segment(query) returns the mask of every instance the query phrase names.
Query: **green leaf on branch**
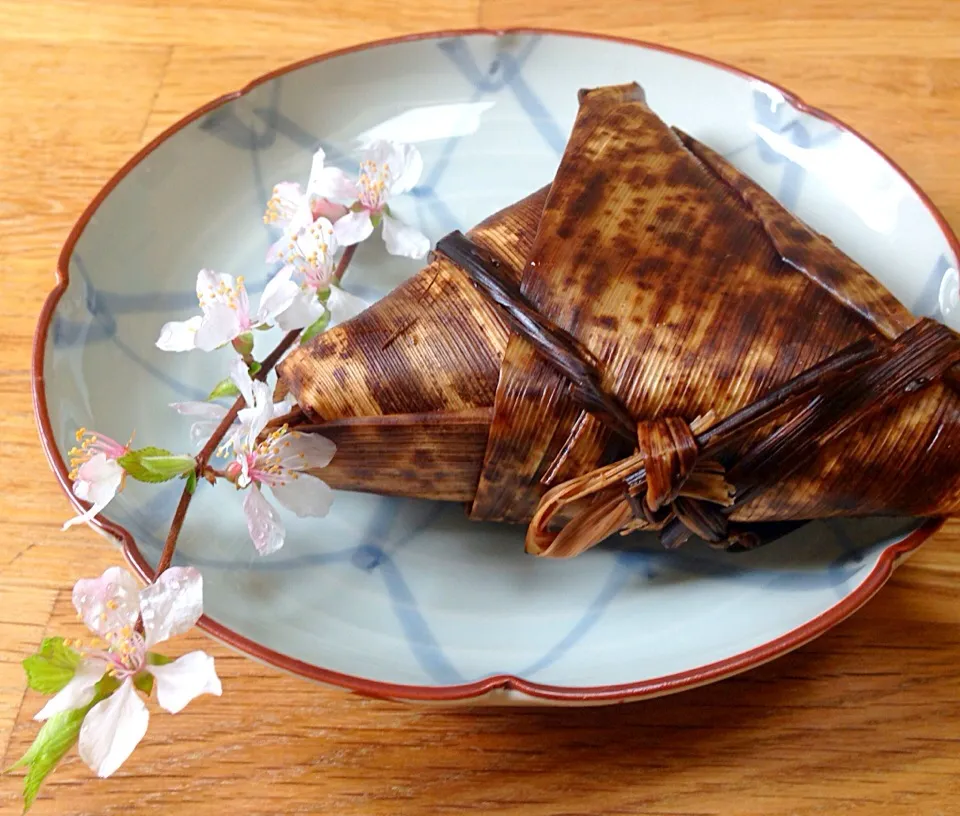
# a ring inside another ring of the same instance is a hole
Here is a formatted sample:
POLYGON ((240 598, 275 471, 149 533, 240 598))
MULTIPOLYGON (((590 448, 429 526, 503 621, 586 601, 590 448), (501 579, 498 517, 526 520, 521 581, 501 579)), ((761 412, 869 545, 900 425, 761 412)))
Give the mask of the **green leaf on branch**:
POLYGON ((241 393, 231 378, 227 377, 216 384, 207 397, 207 401, 211 401, 225 397, 236 397, 241 393))
POLYGON ((165 481, 158 478, 142 464, 141 460, 144 455, 151 456, 169 456, 173 454, 168 450, 154 447, 148 447, 141 449, 128 451, 125 455, 118 458, 118 462, 131 477, 140 481, 148 482, 165 481))
POLYGON ((43 782, 78 739, 83 720, 92 705, 83 708, 71 710, 55 715, 45 722, 27 753, 18 765, 29 765, 24 781, 23 796, 24 813, 32 806, 43 782))
POLYGON ((27 676, 27 682, 30 688, 44 694, 54 694, 62 690, 73 677, 77 667, 81 661, 81 655, 66 646, 62 637, 53 637, 43 639, 38 652, 23 660, 22 664, 27 676))
POLYGON ((110 695, 120 685, 114 678, 106 676, 97 683, 94 699, 86 706, 56 714, 45 722, 26 753, 4 773, 26 766, 28 770, 24 778, 23 799, 24 813, 32 806, 46 777, 50 774, 78 739, 83 720, 92 707, 110 695))
POLYGON ((301 345, 305 344, 318 335, 325 331, 329 323, 330 317, 329 311, 325 311, 323 315, 303 331, 300 340, 301 345))
POLYGON ((196 471, 192 469, 186 476, 186 489, 191 495, 195 493, 198 482, 196 471))
POLYGON ((133 478, 139 481, 151 483, 158 483, 167 481, 187 473, 195 467, 195 461, 193 457, 188 455, 174 455, 170 451, 154 447, 146 447, 141 449, 130 451, 117 460, 123 469, 133 478))
MULTIPOLYGON (((216 384, 207 397, 205 401, 211 401, 225 397, 233 398, 240 395, 240 390, 231 378, 227 377, 216 384)), ((262 367, 261 363, 255 360, 248 363, 248 373, 252 378, 262 367)))

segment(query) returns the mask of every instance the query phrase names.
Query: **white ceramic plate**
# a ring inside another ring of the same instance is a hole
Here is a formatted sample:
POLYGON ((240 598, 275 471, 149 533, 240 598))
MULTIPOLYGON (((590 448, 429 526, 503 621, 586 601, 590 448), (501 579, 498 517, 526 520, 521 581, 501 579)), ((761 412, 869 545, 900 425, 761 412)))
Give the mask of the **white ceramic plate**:
MULTIPOLYGON (((166 403, 202 396, 225 371, 226 356, 163 354, 153 346, 162 322, 193 313, 195 272, 204 266, 264 281, 263 257, 271 236, 259 221, 273 182, 305 179, 317 145, 343 167, 358 137, 375 133, 418 143, 427 166, 419 187, 399 208, 435 240, 454 228, 465 228, 550 180, 576 112, 578 88, 637 80, 657 113, 719 151, 872 272, 916 313, 940 316, 940 284, 956 279, 957 243, 931 204, 891 162, 843 125, 764 81, 700 58, 643 44, 541 32, 432 34, 353 49, 283 69, 192 114, 149 145, 119 172, 80 219, 59 260, 60 281, 41 317, 35 352, 36 412, 50 461, 65 486, 64 454, 78 425, 122 438, 136 428, 139 443, 187 447, 186 423, 166 403)), ((521 530, 466 521, 460 506, 342 493, 325 521, 286 519, 290 535, 282 552, 260 559, 249 544, 237 497, 220 487, 198 491, 176 558, 203 570, 208 632, 258 658, 318 680, 380 696, 404 699, 599 702, 647 696, 700 684, 758 664, 807 641, 858 608, 883 584, 896 563, 937 525, 902 520, 814 523, 766 549, 743 555, 717 554, 695 544, 670 554, 640 538, 629 553, 601 547, 567 563, 524 556, 521 530)), ((180 486, 131 483, 110 507, 100 526, 120 539, 129 558, 146 575, 155 562, 180 486)), ((351 268, 347 288, 372 300, 418 270, 415 262, 388 257, 376 242, 366 243, 351 268)))

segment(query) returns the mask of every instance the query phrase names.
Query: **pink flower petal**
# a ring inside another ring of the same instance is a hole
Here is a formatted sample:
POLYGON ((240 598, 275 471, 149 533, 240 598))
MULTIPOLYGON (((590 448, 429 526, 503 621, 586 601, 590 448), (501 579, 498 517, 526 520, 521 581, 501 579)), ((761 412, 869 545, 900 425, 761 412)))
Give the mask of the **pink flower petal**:
POLYGON ((289 236, 284 232, 268 249, 265 258, 265 262, 269 264, 282 260, 282 255, 285 251, 288 245, 290 240, 289 236))
POLYGON ((318 434, 291 432, 277 440, 276 447, 280 454, 280 459, 279 463, 282 468, 292 470, 302 470, 326 467, 332 459, 336 451, 336 445, 330 440, 318 434))
POLYGON ((153 675, 156 681, 157 703, 169 713, 176 714, 195 698, 203 694, 222 695, 222 686, 215 670, 214 658, 202 651, 193 651, 168 664, 147 666, 147 671, 153 675))
POLYGON ((190 440, 195 450, 199 452, 204 446, 209 439, 216 431, 219 425, 219 421, 207 420, 200 420, 191 424, 189 431, 190 440))
POLYGON ((168 405, 183 416, 200 417, 190 427, 190 435, 191 441, 197 449, 201 448, 217 428, 221 419, 226 415, 227 409, 223 406, 215 403, 195 401, 178 402, 168 405))
POLYGON ((33 717, 38 721, 44 721, 57 714, 86 706, 93 700, 95 693, 95 686, 107 669, 107 664, 104 660, 92 659, 84 659, 77 668, 74 675, 64 688, 48 701, 45 706, 33 717))
POLYGON ((79 467, 73 485, 73 492, 78 498, 91 503, 91 507, 85 512, 65 522, 61 529, 65 530, 78 523, 92 521, 107 505, 115 496, 121 487, 124 473, 123 469, 114 459, 110 458, 104 453, 97 453, 79 467))
POLYGON ((423 161, 420 153, 415 145, 394 143, 390 158, 390 172, 392 180, 389 191, 390 197, 402 194, 412 189, 419 180, 423 170, 423 161))
POLYGON ((284 331, 303 328, 310 325, 318 319, 324 312, 324 306, 319 300, 315 292, 311 290, 301 290, 299 295, 295 298, 287 309, 276 316, 276 324, 284 331))
POLYGON ((92 505, 88 510, 67 520, 61 527, 61 531, 65 531, 74 526, 81 524, 93 522, 98 514, 105 508, 102 506, 92 505))
POLYGON ((321 217, 298 233, 293 242, 294 247, 288 256, 291 262, 303 276, 303 284, 314 291, 325 291, 335 272, 334 257, 338 249, 338 243, 335 237, 333 224, 327 219, 321 217))
POLYGON ((140 610, 144 628, 145 646, 149 648, 174 636, 185 633, 195 625, 202 615, 203 605, 202 577, 199 571, 192 567, 171 567, 159 576, 158 580, 139 591, 140 610))
POLYGON ((227 298, 227 304, 235 308, 241 319, 242 327, 245 329, 250 327, 249 323, 244 324, 244 318, 248 318, 251 310, 250 307, 249 297, 245 286, 241 277, 236 284, 236 295, 235 293, 236 302, 232 303, 227 298))
POLYGON ((192 351, 196 346, 196 335, 202 323, 202 317, 198 315, 184 322, 170 321, 161 328, 160 336, 156 342, 156 347, 163 351, 174 352, 192 351))
POLYGON ((252 451, 256 448, 257 440, 267 424, 274 416, 271 388, 265 383, 256 380, 252 385, 251 395, 253 400, 238 413, 239 426, 235 433, 235 444, 239 450, 252 451))
POLYGON ((337 251, 338 247, 335 236, 333 223, 325 217, 319 217, 313 222, 305 226, 296 237, 296 244, 301 260, 312 266, 321 267, 329 263, 337 251))
POLYGON ((418 259, 424 257, 430 249, 430 241, 423 233, 384 213, 383 218, 383 238, 388 252, 392 255, 418 259))
POLYGON ((391 172, 399 169, 395 163, 400 159, 400 145, 392 140, 386 139, 376 139, 368 143, 363 151, 363 161, 372 163, 379 168, 385 164, 390 165, 391 172))
POLYGON ((205 311, 202 323, 196 334, 196 348, 205 351, 211 351, 229 343, 243 331, 239 312, 236 307, 232 307, 224 303, 212 303, 205 311))
POLYGON ((355 181, 343 171, 334 167, 325 167, 311 179, 311 183, 308 187, 308 193, 313 197, 332 199, 336 200, 353 201, 359 197, 359 191, 355 181))
POLYGON ((348 246, 359 243, 371 235, 374 229, 369 211, 363 210, 356 212, 352 212, 337 221, 334 225, 334 234, 340 246, 348 246))
POLYGON ((288 182, 281 182, 274 186, 271 197, 268 202, 264 220, 267 224, 281 228, 285 228, 303 207, 306 197, 298 183, 288 182))
POLYGON ((120 630, 126 626, 133 627, 139 615, 139 585, 132 575, 120 567, 110 567, 97 579, 81 579, 75 584, 72 595, 73 604, 83 621, 92 631, 101 636, 120 630))
POLYGON ((283 416, 291 412, 296 406, 296 401, 290 394, 285 397, 279 402, 273 403, 273 418, 283 416))
POLYGON ((106 453, 97 453, 78 468, 73 491, 78 498, 96 503, 106 503, 116 492, 122 479, 123 469, 115 459, 108 457, 106 453))
POLYGON ((310 202, 311 212, 314 218, 325 218, 332 222, 334 222, 345 215, 349 211, 347 207, 323 197, 313 197, 310 202))
POLYGON ((299 473, 295 479, 290 475, 285 475, 282 480, 271 485, 272 492, 275 497, 283 506, 292 511, 299 517, 323 517, 328 513, 334 497, 332 489, 322 480, 309 474, 299 473))
POLYGON ((254 325, 271 323, 277 315, 285 311, 300 293, 300 287, 291 280, 293 269, 289 266, 284 266, 266 285, 262 294, 256 316, 253 320, 254 325))
POLYGON ((243 502, 243 510, 245 515, 249 533, 256 549, 260 555, 268 555, 278 550, 283 546, 285 535, 285 529, 276 511, 265 498, 258 487, 255 485, 248 490, 243 502))
POLYGON ((182 416, 189 416, 202 418, 210 420, 217 421, 223 418, 227 412, 227 409, 216 403, 196 401, 186 401, 182 402, 172 403, 168 406, 173 409, 182 416))
POLYGON ((311 167, 308 179, 306 192, 307 196, 318 195, 317 189, 325 167, 325 152, 322 147, 318 147, 311 160, 311 167))
POLYGON ((84 762, 101 778, 109 777, 126 761, 146 733, 150 713, 135 691, 132 680, 128 678, 111 696, 95 705, 84 718, 79 737, 79 753, 84 762))
POLYGON ((330 312, 331 316, 330 321, 331 325, 337 325, 354 317, 363 311, 370 305, 366 302, 336 285, 331 285, 326 307, 330 312))
POLYGON ((226 298, 222 293, 226 291, 233 291, 236 287, 236 283, 232 275, 217 272, 207 269, 202 269, 198 274, 196 286, 196 294, 201 304, 205 301, 222 301, 226 298))
POLYGON ((171 402, 170 407, 182 416, 201 417, 190 425, 190 440, 197 450, 203 447, 216 429, 227 412, 226 408, 214 402, 171 402))
POLYGON ((414 187, 423 171, 423 161, 418 149, 413 145, 380 139, 370 142, 364 153, 364 160, 373 163, 379 170, 386 167, 387 181, 387 188, 380 197, 385 200, 408 191, 414 187))
POLYGON ((247 363, 243 359, 238 356, 231 363, 229 376, 231 380, 245 400, 248 406, 252 406, 254 401, 253 388, 253 381, 249 373, 249 368, 247 363))

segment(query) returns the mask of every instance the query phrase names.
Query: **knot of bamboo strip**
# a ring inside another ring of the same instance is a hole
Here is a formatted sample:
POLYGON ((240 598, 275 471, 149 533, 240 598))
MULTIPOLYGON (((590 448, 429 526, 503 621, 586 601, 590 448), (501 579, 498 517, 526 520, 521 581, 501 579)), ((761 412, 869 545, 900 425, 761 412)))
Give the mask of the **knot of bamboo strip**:
POLYGON ((671 531, 671 539, 660 538, 666 546, 679 545, 692 533, 709 542, 724 542, 728 538, 727 517, 722 510, 733 502, 733 489, 726 481, 723 467, 713 459, 702 457, 693 430, 708 421, 694 422, 692 427, 679 416, 638 423, 636 433, 637 447, 632 455, 556 486, 544 495, 528 528, 527 547, 532 552, 553 557, 572 557, 614 533, 624 534, 642 529, 671 531), (552 531, 552 519, 572 516, 559 532, 552 531), (683 536, 674 532, 677 523, 684 529, 683 536))
POLYGON ((669 417, 664 419, 640 422, 637 426, 637 436, 638 450, 643 456, 646 489, 643 503, 637 500, 644 481, 631 477, 626 479, 628 501, 632 504, 636 518, 645 517, 651 523, 655 522, 660 511, 675 500, 697 462, 698 452, 696 440, 687 422, 680 417, 669 417))
MULTIPOLYGON (((664 524, 673 515, 692 533, 709 542, 716 543, 726 540, 728 531, 727 518, 721 511, 719 504, 694 497, 704 495, 704 477, 722 478, 722 468, 710 462, 698 470, 697 484, 688 488, 686 496, 680 496, 698 463, 699 451, 696 439, 690 425, 681 417, 668 417, 663 419, 639 422, 637 428, 638 452, 643 456, 643 469, 625 477, 626 497, 637 521, 644 520, 651 526, 664 524), (645 485, 644 501, 637 500, 645 485)), ((729 496, 721 484, 721 491, 711 490, 706 494, 725 503, 729 496)))

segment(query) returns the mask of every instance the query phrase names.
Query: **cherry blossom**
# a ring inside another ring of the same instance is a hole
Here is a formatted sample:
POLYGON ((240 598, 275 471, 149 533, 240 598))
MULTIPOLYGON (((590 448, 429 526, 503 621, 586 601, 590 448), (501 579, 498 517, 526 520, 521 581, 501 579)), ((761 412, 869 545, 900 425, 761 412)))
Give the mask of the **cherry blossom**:
POLYGON ((330 325, 337 325, 355 316, 366 309, 369 304, 362 299, 348 292, 337 285, 331 285, 325 305, 330 314, 330 325))
POLYGON ((330 199, 350 202, 350 212, 337 220, 334 228, 337 239, 341 245, 348 246, 361 242, 371 235, 377 225, 383 224, 383 238, 389 254, 420 259, 429 251, 430 240, 418 230, 398 220, 390 211, 389 200, 414 188, 423 170, 423 161, 417 148, 413 145, 377 139, 365 149, 356 182, 339 168, 322 166, 323 158, 320 152, 314 160, 315 168, 311 175, 317 194, 330 199))
POLYGON ((331 460, 336 450, 334 443, 319 435, 294 433, 284 426, 257 442, 270 418, 263 411, 251 422, 246 439, 238 444, 236 460, 227 467, 227 475, 235 481, 238 488, 248 490, 243 502, 243 509, 251 538, 260 555, 270 554, 284 546, 285 529, 278 513, 263 495, 261 487, 268 486, 279 503, 301 517, 326 515, 333 500, 333 492, 326 482, 304 471, 325 467, 331 460))
POLYGON ((264 215, 264 223, 282 229, 282 234, 268 251, 266 259, 269 264, 279 259, 287 246, 302 230, 321 218, 331 222, 335 221, 347 213, 347 208, 317 194, 317 187, 320 175, 323 169, 325 157, 324 151, 320 149, 314 155, 305 193, 298 183, 282 182, 274 187, 264 215))
POLYGON ((335 256, 340 248, 335 236, 335 228, 332 222, 325 218, 320 218, 307 225, 290 237, 288 243, 277 252, 277 259, 285 262, 292 275, 315 291, 323 291, 334 281, 336 270, 335 256))
POLYGON ((287 331, 312 324, 324 313, 325 308, 318 295, 327 291, 335 278, 336 266, 334 258, 338 250, 333 224, 325 218, 320 218, 303 227, 296 235, 291 236, 287 244, 276 253, 276 258, 287 263, 281 271, 288 274, 299 283, 300 289, 298 295, 287 310, 278 317, 278 326, 287 331))
POLYGON ((156 344, 161 350, 178 352, 196 349, 210 351, 232 342, 254 329, 267 327, 294 302, 300 291, 299 286, 291 280, 292 270, 282 270, 267 283, 261 296, 257 310, 251 314, 250 305, 243 277, 234 278, 230 275, 203 269, 198 275, 196 290, 202 314, 183 322, 169 322, 164 325, 156 344))
MULTIPOLYGON (((300 342, 363 311, 369 304, 340 287, 340 277, 354 251, 339 254, 344 247, 354 247, 381 226, 386 250, 395 255, 421 259, 431 248, 427 236, 397 218, 391 207, 397 197, 415 188, 424 166, 416 146, 383 139, 367 143, 356 178, 327 165, 324 150, 315 151, 305 190, 299 183, 281 182, 274 187, 262 220, 281 232, 267 252, 266 261, 281 267, 266 283, 254 309, 243 278, 202 269, 195 284, 200 314, 163 324, 155 346, 164 351, 234 349, 230 373, 236 391, 224 380, 215 387, 211 398, 239 392, 245 404, 225 433, 218 430, 232 411, 214 400, 172 403, 171 408, 193 419, 189 433, 197 448, 217 440, 218 466, 210 465, 210 455, 175 454, 153 445, 132 451, 132 438, 127 444, 81 428, 69 457, 73 494, 90 508, 65 523, 64 528, 93 520, 124 487, 127 476, 147 484, 183 480, 183 492, 161 560, 170 564, 189 503, 201 480, 230 482, 243 493, 242 506, 251 541, 262 556, 282 548, 287 530, 269 495, 299 517, 327 515, 333 500, 333 489, 314 473, 329 464, 337 449, 330 439, 280 426, 297 405, 291 397, 274 403, 272 389, 262 381, 298 337, 290 336, 261 364, 253 357, 255 331, 277 327, 288 332, 305 329, 300 342)), ((145 700, 155 694, 159 707, 176 714, 199 695, 223 693, 212 656, 196 650, 174 660, 152 651, 156 645, 191 629, 203 615, 203 581, 197 569, 170 566, 143 590, 128 571, 113 566, 97 578, 78 580, 71 595, 77 612, 94 636, 83 641, 45 638, 38 652, 23 662, 30 688, 52 696, 35 717, 44 723, 32 745, 13 768, 28 767, 24 785, 24 806, 31 806, 41 783, 76 741, 82 760, 100 777, 109 777, 126 761, 147 732, 150 716, 145 700)), ((960 300, 954 280, 946 288, 951 307, 960 300)))
POLYGON ((277 320, 279 326, 285 330, 310 325, 326 311, 330 311, 330 325, 341 323, 367 308, 367 302, 345 291, 337 284, 334 257, 339 249, 333 224, 325 218, 319 218, 290 240, 287 246, 278 253, 278 257, 287 263, 292 275, 301 285, 301 294, 277 320))
POLYGON ((118 567, 110 567, 100 578, 79 580, 71 597, 80 617, 96 637, 88 643, 69 643, 84 656, 72 679, 34 718, 42 721, 64 711, 85 707, 95 699, 97 684, 106 674, 120 685, 104 699, 96 703, 85 716, 79 735, 80 758, 100 777, 108 777, 122 765, 145 734, 150 714, 137 691, 151 675, 160 707, 175 714, 201 694, 221 695, 221 686, 212 657, 197 650, 170 662, 149 651, 155 645, 192 628, 202 615, 202 578, 195 568, 173 567, 164 572, 155 582, 141 590, 132 575, 118 567), (142 620, 142 635, 137 629, 137 619, 142 620))
MULTIPOLYGON (((278 402, 273 402, 270 388, 266 383, 253 381, 243 360, 236 357, 231 367, 230 378, 244 397, 246 405, 238 414, 237 420, 226 435, 219 449, 222 455, 229 455, 236 440, 248 438, 250 424, 261 411, 265 411, 264 405, 270 405, 268 420, 288 414, 296 404, 291 395, 278 402)), ((229 410, 224 406, 215 402, 186 401, 169 404, 179 414, 196 418, 190 429, 190 436, 196 448, 201 448, 211 436, 229 410)))
POLYGON ((129 443, 124 445, 102 434, 79 428, 76 433, 77 446, 69 451, 71 469, 69 475, 73 485, 73 493, 78 498, 92 504, 88 510, 66 522, 63 526, 64 530, 79 523, 91 521, 103 510, 122 488, 126 472, 117 460, 129 451, 129 443))

